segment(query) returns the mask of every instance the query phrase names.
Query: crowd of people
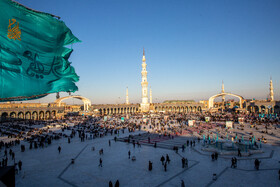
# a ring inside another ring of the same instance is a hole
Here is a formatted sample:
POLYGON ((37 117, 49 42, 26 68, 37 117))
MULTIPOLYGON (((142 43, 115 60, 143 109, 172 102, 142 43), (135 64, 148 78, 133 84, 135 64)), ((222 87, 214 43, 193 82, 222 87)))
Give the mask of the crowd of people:
MULTIPOLYGON (((28 149, 24 146, 28 145, 29 149, 42 149, 51 145, 53 141, 65 138, 70 145, 73 137, 78 136, 81 142, 109 135, 114 135, 115 142, 118 136, 126 129, 130 132, 134 132, 137 130, 152 132, 164 136, 174 137, 182 135, 187 132, 189 136, 195 137, 198 143, 203 139, 208 139, 215 134, 221 139, 227 139, 234 138, 239 141, 247 138, 250 142, 253 138, 259 141, 265 141, 265 135, 271 135, 275 130, 279 130, 280 124, 279 118, 261 118, 257 115, 251 114, 246 115, 242 114, 234 114, 230 113, 220 114, 198 113, 192 113, 188 114, 153 114, 144 116, 139 114, 122 116, 123 115, 100 116, 93 117, 89 116, 73 116, 58 120, 36 121, 29 120, 27 121, 13 121, 1 123, 0 128, 0 149, 4 154, 0 163, 0 167, 4 167, 8 165, 8 159, 12 160, 17 174, 22 170, 22 162, 19 158, 16 162, 13 146, 20 146, 20 150, 24 152, 28 149), (244 130, 245 126, 249 127, 257 131, 263 135, 259 137, 255 137, 253 133, 246 137, 241 136, 237 137, 238 135, 235 129, 240 131, 244 130), (238 127, 230 128, 226 128, 225 121, 231 121, 234 123, 238 123, 238 127), (189 120, 195 120, 191 126, 189 120), (242 123, 239 121, 242 117, 242 123), (210 119, 207 122, 206 118, 210 119)), ((160 158, 164 171, 167 171, 168 165, 171 161, 168 154, 160 158)), ((182 168, 188 167, 188 159, 182 156, 182 168)), ((185 143, 192 148, 196 145, 196 140, 189 140, 185 143)), ((231 167, 236 169, 237 165, 237 159, 233 156, 231 167)), ((128 143, 133 143, 134 149, 136 144, 141 148, 141 143, 128 140, 128 143)), ((255 161, 255 169, 259 169, 260 162, 257 158, 255 161)), ((148 169, 151 172, 154 164, 149 160, 148 169)), ((213 160, 217 160, 218 154, 214 152, 211 156, 213 160)), ((101 157, 99 163, 99 167, 103 167, 103 161, 101 157)), ((57 151, 60 153, 63 147, 59 146, 57 151)), ((131 153, 129 150, 127 158, 131 159, 131 153)), ((119 185, 119 181, 116 181, 115 187, 119 185)), ((238 150, 238 156, 241 156, 241 151, 238 150)), ((178 147, 173 149, 178 153, 178 147)), ((98 152, 103 155, 103 149, 98 152)), ((182 152, 186 148, 182 145, 182 152)), ((154 148, 158 147, 155 141, 154 148)), ((111 146, 111 140, 107 143, 111 146)), ((280 178, 280 170, 279 172, 279 180, 280 178)), ((112 182, 110 184, 112 187, 112 182)))

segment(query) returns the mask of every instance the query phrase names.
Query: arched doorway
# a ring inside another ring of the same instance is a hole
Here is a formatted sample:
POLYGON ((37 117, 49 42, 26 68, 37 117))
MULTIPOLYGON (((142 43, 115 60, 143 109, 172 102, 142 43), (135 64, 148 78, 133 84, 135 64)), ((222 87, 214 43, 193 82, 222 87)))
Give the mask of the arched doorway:
POLYGON ((244 98, 241 96, 235 94, 227 93, 221 93, 216 95, 215 95, 209 98, 209 106, 208 108, 210 109, 214 107, 214 100, 218 97, 230 96, 237 97, 239 100, 240 108, 243 108, 243 102, 244 98))
POLYGON ((84 97, 80 96, 69 96, 61 98, 60 98, 55 101, 55 103, 59 105, 60 106, 62 101, 70 98, 75 98, 83 101, 84 105, 84 110, 87 111, 88 111, 90 106, 91 106, 91 101, 88 99, 84 97))

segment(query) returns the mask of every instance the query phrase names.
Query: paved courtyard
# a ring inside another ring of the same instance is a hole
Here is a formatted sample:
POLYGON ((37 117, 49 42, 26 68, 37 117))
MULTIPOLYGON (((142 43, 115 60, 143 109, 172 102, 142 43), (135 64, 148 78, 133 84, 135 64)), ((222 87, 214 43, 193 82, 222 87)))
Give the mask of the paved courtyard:
MULTIPOLYGON (((41 148, 29 150, 26 142, 27 151, 21 153, 19 146, 11 148, 15 151, 17 162, 20 158, 23 163, 23 170, 16 177, 16 186, 108 186, 110 179, 114 184, 118 179, 121 186, 180 186, 182 179, 187 186, 280 186, 280 181, 278 178, 278 171, 280 168, 280 146, 263 145, 264 153, 245 157, 238 158, 237 169, 230 168, 231 164, 231 156, 219 156, 218 160, 212 161, 210 157, 210 153, 201 151, 201 143, 196 143, 195 147, 187 147, 183 153, 180 148, 178 154, 171 148, 176 144, 181 145, 186 141, 187 137, 176 137, 173 139, 166 139, 159 140, 157 148, 144 143, 141 147, 135 146, 131 143, 120 141, 114 142, 114 136, 108 135, 102 138, 98 138, 81 142, 78 137, 73 138, 69 145, 66 138, 54 140, 52 144, 46 148, 41 148), (171 162, 167 166, 166 173, 160 160, 161 156, 169 155, 171 162), (256 171, 254 168, 254 161, 255 157, 261 159, 260 170, 256 171), (182 164, 181 160, 182 156, 189 159, 189 168, 182 168, 182 164), (128 151, 131 150, 131 156, 136 156, 136 162, 128 158, 128 151), (148 171, 148 164, 149 160, 153 163, 153 167, 152 171, 148 171), (103 161, 103 167, 98 167, 100 157, 103 161), (98 151, 103 148, 104 154, 100 156, 98 151), (214 173, 217 173, 217 180, 212 179, 214 173), (61 154, 58 153, 58 146, 62 147, 61 154), (75 163, 71 164, 71 158, 75 158, 75 163), (107 143, 111 140, 111 146, 107 143), (94 152, 92 149, 93 145, 95 148, 94 152)), ((144 132, 139 131, 132 133, 125 132, 120 134, 118 138, 126 137, 129 135, 137 135, 144 132)), ((12 163, 10 158, 9 163, 12 163)))

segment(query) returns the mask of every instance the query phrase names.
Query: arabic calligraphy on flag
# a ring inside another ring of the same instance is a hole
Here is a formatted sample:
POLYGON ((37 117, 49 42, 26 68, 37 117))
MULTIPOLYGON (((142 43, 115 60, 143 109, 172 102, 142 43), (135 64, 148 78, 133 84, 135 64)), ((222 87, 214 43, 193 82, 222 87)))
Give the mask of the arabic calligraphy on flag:
POLYGON ((79 79, 74 69, 69 61, 69 58, 73 50, 64 46, 80 41, 72 34, 70 29, 66 26, 64 22, 59 20, 52 15, 47 13, 35 11, 10 0, 0 0, 0 5, 1 9, 0 14, 0 95, 0 101, 27 100, 42 97, 50 93, 61 92, 74 92, 78 89, 75 84, 79 79))

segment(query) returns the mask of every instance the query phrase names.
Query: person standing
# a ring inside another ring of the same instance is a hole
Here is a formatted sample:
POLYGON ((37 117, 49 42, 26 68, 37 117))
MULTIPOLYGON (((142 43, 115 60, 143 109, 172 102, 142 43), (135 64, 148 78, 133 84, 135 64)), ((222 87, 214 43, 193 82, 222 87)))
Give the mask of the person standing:
POLYGON ((255 166, 256 170, 259 170, 260 161, 257 159, 255 159, 255 166))
POLYGON ((149 161, 149 168, 148 166, 149 171, 152 171, 152 163, 153 162, 149 161))
POLYGON ((185 184, 183 180, 181 180, 181 187, 185 187, 185 184))
POLYGON ((111 146, 111 141, 109 139, 109 146, 111 146))
POLYGON ((231 163, 231 168, 234 168, 234 164, 235 160, 232 156, 231 163))
POLYGON ((218 158, 218 153, 216 151, 214 155, 215 156, 215 160, 219 159, 218 158))
POLYGON ((185 158, 183 156, 182 161, 182 168, 186 167, 185 166, 185 158))
POLYGON ((241 157, 241 151, 238 147, 238 157, 241 157))
POLYGON ((101 158, 100 157, 99 163, 99 167, 102 167, 102 162, 103 162, 101 158))
POLYGON ((60 155, 61 149, 60 145, 58 148, 59 153, 60 155))
POLYGON ((20 172, 22 168, 22 162, 23 161, 19 160, 18 165, 20 172))
POLYGON ((119 180, 117 180, 114 187, 119 187, 120 183, 119 185, 119 180))
POLYGON ((109 187, 113 187, 113 185, 112 181, 109 181, 109 187))
POLYGON ((168 154, 166 154, 166 160, 168 163, 169 164, 171 160, 170 159, 168 154))
POLYGON ((167 170, 167 162, 165 162, 164 167, 165 173, 167 170))
POLYGON ((129 149, 128 153, 128 157, 130 160, 130 158, 131 153, 129 149))
POLYGON ((162 163, 163 166, 164 164, 165 159, 163 155, 160 160, 162 163))

